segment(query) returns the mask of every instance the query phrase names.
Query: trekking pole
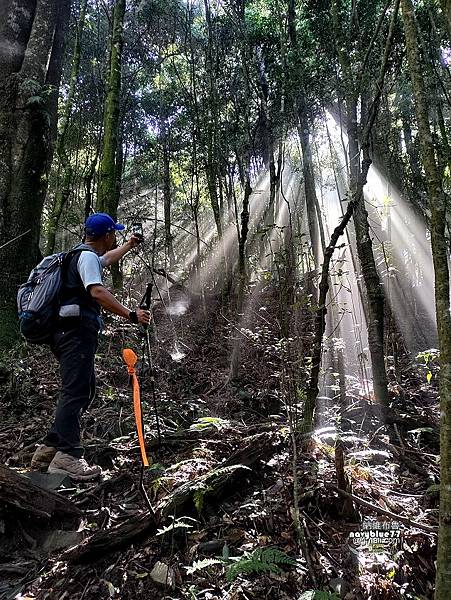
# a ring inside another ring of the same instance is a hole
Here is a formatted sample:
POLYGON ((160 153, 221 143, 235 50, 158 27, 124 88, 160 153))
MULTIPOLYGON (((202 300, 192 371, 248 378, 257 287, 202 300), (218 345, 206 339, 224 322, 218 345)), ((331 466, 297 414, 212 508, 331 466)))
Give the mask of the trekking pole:
POLYGON ((135 420, 137 431, 141 455, 141 467, 139 484, 138 488, 142 495, 151 515, 155 518, 155 512, 151 504, 146 490, 144 486, 143 478, 144 474, 144 467, 149 465, 145 445, 144 428, 139 383, 136 375, 135 366, 137 361, 137 357, 133 350, 127 348, 122 351, 124 362, 126 363, 133 391, 133 399, 135 420))
MULTIPOLYGON (((143 325, 144 335, 143 341, 142 364, 143 366, 145 354, 146 355, 150 372, 150 381, 152 400, 155 415, 158 440, 158 447, 160 448, 162 443, 161 439, 161 435, 156 395, 155 378, 155 370, 151 351, 149 331, 149 325, 143 325)), ((147 310, 151 310, 151 306, 152 298, 151 299, 153 283, 149 282, 147 285, 146 291, 140 303, 139 308, 147 310)))

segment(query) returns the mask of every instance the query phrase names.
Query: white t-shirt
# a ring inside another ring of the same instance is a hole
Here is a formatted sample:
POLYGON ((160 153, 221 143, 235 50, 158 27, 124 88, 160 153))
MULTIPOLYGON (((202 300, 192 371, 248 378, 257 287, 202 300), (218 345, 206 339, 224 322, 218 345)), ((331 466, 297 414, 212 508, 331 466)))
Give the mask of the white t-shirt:
POLYGON ((105 266, 103 257, 100 257, 92 251, 82 251, 78 259, 77 268, 85 289, 88 290, 89 286, 94 285, 103 285, 102 278, 102 270, 105 266))

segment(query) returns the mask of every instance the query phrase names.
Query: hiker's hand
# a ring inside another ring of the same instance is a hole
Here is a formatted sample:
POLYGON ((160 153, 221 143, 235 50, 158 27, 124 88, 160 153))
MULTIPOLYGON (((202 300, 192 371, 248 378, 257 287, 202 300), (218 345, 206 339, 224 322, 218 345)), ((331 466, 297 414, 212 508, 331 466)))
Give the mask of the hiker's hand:
POLYGON ((136 310, 136 314, 138 319, 138 323, 145 325, 149 324, 151 320, 151 312, 148 310, 137 308, 136 310))
POLYGON ((143 236, 142 236, 139 234, 134 233, 130 238, 128 244, 129 242, 130 247, 133 248, 137 247, 139 244, 143 242, 143 236))

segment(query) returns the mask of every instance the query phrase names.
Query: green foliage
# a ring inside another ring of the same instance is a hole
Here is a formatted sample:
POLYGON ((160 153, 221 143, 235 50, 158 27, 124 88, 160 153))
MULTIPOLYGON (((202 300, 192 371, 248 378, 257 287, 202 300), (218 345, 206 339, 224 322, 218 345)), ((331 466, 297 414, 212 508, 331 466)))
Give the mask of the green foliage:
POLYGON ((433 376, 432 368, 438 368, 439 354, 438 350, 434 349, 430 349, 423 352, 418 353, 416 358, 420 361, 424 361, 424 363, 426 370, 426 380, 428 384, 430 384, 433 376))
POLYGON ((227 569, 227 580, 230 582, 240 575, 246 575, 254 573, 282 573, 281 565, 286 566, 291 566, 295 564, 295 561, 282 551, 276 548, 256 549, 253 553, 246 553, 227 569))
POLYGON ((30 97, 37 96, 41 95, 42 88, 41 84, 37 81, 33 79, 28 78, 23 80, 20 85, 20 89, 21 93, 30 97))
POLYGON ((190 430, 200 430, 216 428, 218 430, 224 429, 230 426, 230 422, 228 420, 222 419, 218 417, 201 417, 194 423, 190 426, 190 430))
POLYGON ((202 510, 205 493, 211 489, 212 488, 206 487, 200 487, 194 492, 193 497, 193 501, 197 511, 199 515, 200 514, 202 510))
POLYGON ((36 107, 43 106, 44 102, 44 98, 40 96, 32 96, 27 99, 26 106, 29 107, 36 107))

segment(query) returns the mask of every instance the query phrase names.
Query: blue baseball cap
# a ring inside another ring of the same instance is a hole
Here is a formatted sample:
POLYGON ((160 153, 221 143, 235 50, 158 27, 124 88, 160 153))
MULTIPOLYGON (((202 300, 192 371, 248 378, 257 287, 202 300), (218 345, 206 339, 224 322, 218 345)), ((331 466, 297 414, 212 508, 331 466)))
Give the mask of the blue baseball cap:
POLYGON ((99 237, 108 233, 112 231, 123 230, 125 229, 125 226, 119 223, 116 223, 113 218, 109 215, 105 213, 95 213, 87 218, 85 224, 85 230, 88 235, 95 237, 99 237))

